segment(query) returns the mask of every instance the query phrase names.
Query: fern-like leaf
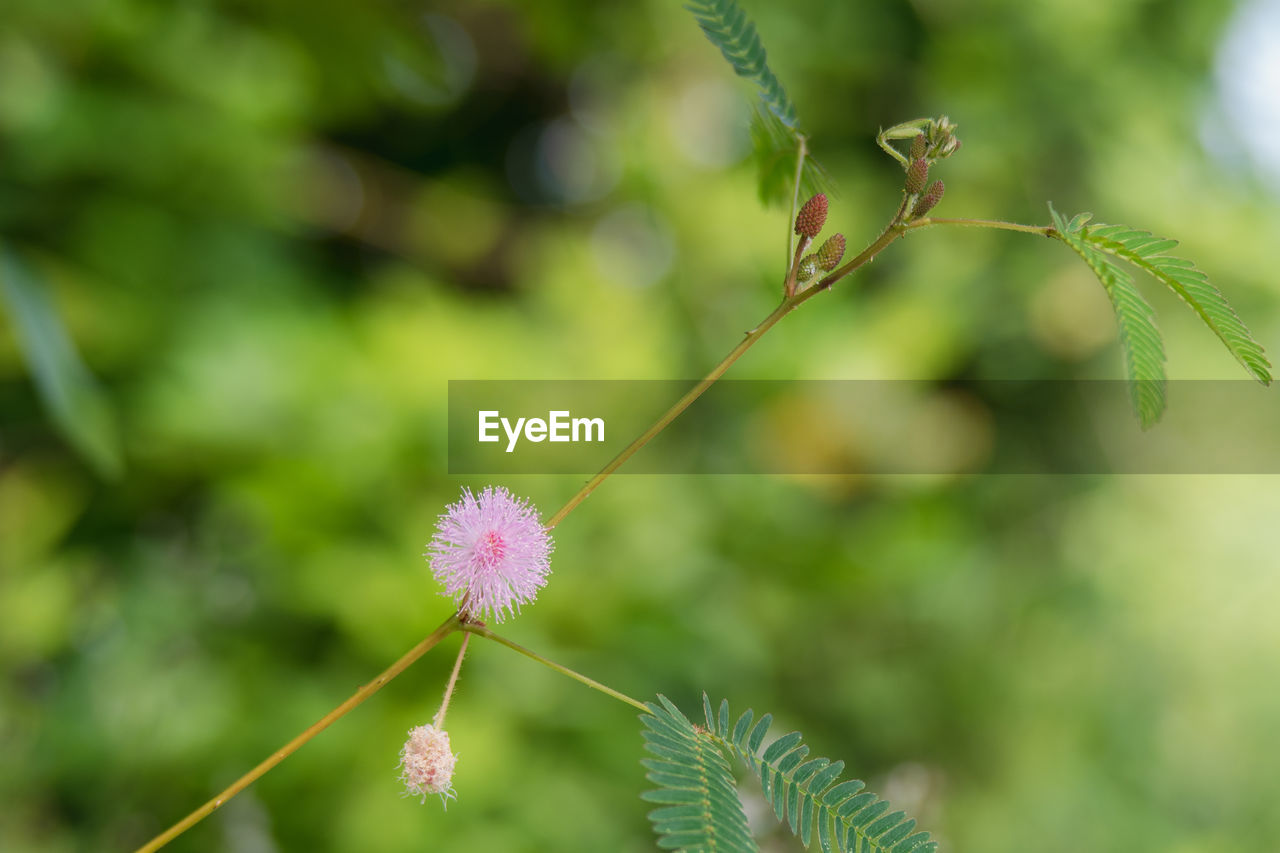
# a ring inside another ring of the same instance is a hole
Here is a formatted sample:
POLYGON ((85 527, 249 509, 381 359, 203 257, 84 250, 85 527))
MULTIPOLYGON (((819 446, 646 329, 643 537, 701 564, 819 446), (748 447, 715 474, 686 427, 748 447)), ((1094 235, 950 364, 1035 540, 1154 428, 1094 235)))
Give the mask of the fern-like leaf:
POLYGON ((900 811, 892 811, 889 803, 866 791, 862 780, 839 781, 845 763, 812 756, 799 731, 781 736, 760 752, 771 718, 768 714, 752 727, 753 712, 748 710, 732 725, 727 701, 722 701, 716 714, 704 694, 704 710, 707 722, 706 736, 727 752, 740 758, 755 774, 779 821, 784 822, 808 849, 816 836, 823 853, 854 851, 858 853, 926 853, 937 849, 927 832, 915 832, 916 823, 900 811))
POLYGON ((659 704, 647 703, 649 714, 643 716, 645 748, 656 757, 641 761, 648 771, 647 778, 660 788, 641 794, 644 800, 662 805, 648 814, 662 848, 705 853, 755 853, 758 849, 750 834, 729 763, 716 742, 697 728, 666 697, 659 695, 659 704))
POLYGON ((1082 236, 1087 243, 1143 269, 1175 292, 1197 313, 1205 324, 1219 337, 1230 352, 1252 376, 1265 385, 1271 382, 1270 364, 1263 349, 1223 295, 1193 263, 1165 253, 1178 245, 1177 241, 1157 237, 1149 232, 1122 225, 1095 224, 1083 229, 1082 236))
MULTIPOLYGON (((735 0, 690 0, 686 7, 694 16, 709 41, 718 48, 736 73, 754 84, 759 94, 760 102, 752 117, 751 132, 754 156, 757 165, 759 197, 765 204, 784 203, 792 199, 795 186, 797 159, 805 149, 794 105, 769 65, 766 52, 755 27, 735 0)), ((824 169, 805 152, 800 174, 799 191, 802 198, 830 190, 830 181, 824 169)))
POLYGON ((1160 419, 1166 404, 1165 352, 1161 335, 1154 321, 1152 308, 1141 295, 1129 274, 1114 263, 1108 254, 1088 240, 1087 215, 1077 215, 1069 223, 1049 205, 1056 231, 1053 235, 1070 247, 1086 262, 1105 289, 1115 311, 1125 358, 1131 400, 1143 429, 1149 428, 1160 419))
POLYGON ((692 13, 709 41, 718 48, 737 74, 755 83, 764 104, 773 115, 787 127, 793 130, 797 128, 796 110, 782 86, 768 64, 766 52, 754 26, 734 0, 692 0, 685 7, 692 13))

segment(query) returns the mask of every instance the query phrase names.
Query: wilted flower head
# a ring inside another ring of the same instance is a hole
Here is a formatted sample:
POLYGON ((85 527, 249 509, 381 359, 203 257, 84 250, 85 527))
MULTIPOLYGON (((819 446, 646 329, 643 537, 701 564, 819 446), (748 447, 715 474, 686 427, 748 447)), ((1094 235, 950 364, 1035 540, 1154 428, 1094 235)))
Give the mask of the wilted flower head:
POLYGON ((406 786, 405 796, 419 796, 424 803, 427 794, 440 794, 444 803, 455 795, 451 785, 457 756, 452 753, 447 732, 432 725, 424 725, 412 728, 400 754, 401 780, 406 786))
POLYGON ((550 570, 551 538, 531 504, 514 497, 504 488, 486 487, 478 498, 467 488, 458 502, 449 506, 439 520, 436 532, 429 546, 429 556, 434 576, 445 586, 445 591, 466 614, 501 621, 535 598, 550 570))

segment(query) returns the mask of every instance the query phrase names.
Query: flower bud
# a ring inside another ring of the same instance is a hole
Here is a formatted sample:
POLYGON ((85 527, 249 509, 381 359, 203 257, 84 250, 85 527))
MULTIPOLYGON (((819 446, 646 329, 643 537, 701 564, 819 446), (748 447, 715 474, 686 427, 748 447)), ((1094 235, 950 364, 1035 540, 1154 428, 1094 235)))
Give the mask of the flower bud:
POLYGON ((905 186, 906 192, 913 195, 923 192, 928 175, 928 162, 922 158, 914 159, 908 168, 905 186))
POLYGON ((949 120, 945 115, 931 122, 929 130, 930 154, 935 159, 940 159, 948 157, 959 149, 961 144, 960 139, 954 134, 958 126, 949 120))
POLYGON ((846 249, 846 240, 842 234, 837 233, 824 242, 815 255, 818 268, 824 271, 828 272, 834 269, 842 259, 846 249))
POLYGON ((452 786, 452 779, 457 756, 452 753, 448 733, 432 725, 423 725, 410 730, 408 739, 402 749, 400 758, 401 780, 405 786, 405 796, 419 796, 424 803, 427 794, 439 794, 447 804, 447 799, 455 796, 452 786))
POLYGON ((914 161, 924 157, 927 149, 927 139, 924 133, 919 133, 913 140, 910 149, 910 158, 914 161))
POLYGON ((812 239, 820 233, 827 217, 828 209, 828 201, 826 195, 820 193, 809 199, 802 207, 797 215, 795 223, 795 233, 812 239))
POLYGON ((910 218, 915 219, 923 216, 931 210, 941 199, 945 190, 945 186, 943 180, 938 180, 931 184, 923 196, 917 201, 910 214, 910 218))
POLYGON ((802 283, 806 282, 814 278, 820 272, 819 257, 817 254, 810 254, 802 259, 798 267, 796 281, 802 283))

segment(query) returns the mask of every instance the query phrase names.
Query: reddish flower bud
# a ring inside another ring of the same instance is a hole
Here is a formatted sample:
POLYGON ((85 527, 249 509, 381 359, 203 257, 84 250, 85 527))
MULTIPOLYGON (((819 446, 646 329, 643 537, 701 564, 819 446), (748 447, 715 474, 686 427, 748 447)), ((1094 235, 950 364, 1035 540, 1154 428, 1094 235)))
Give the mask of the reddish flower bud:
POLYGON ((923 192, 928 175, 928 162, 922 158, 914 159, 908 168, 905 186, 906 192, 913 195, 923 192))
POLYGON ((941 199, 945 190, 945 186, 942 180, 938 180, 932 183, 923 196, 917 201, 910 214, 910 218, 915 219, 923 216, 931 210, 941 199))
POLYGON ((927 150, 927 139, 924 133, 919 133, 913 140, 910 149, 910 158, 914 161, 924 157, 927 150))
POLYGON ((827 217, 828 211, 828 201, 826 195, 820 193, 809 199, 802 207, 797 215, 795 225, 795 233, 813 239, 820 233, 827 217))
POLYGON ((842 234, 837 233, 824 242, 816 254, 817 266, 824 271, 831 271, 839 264, 846 250, 846 240, 842 234))

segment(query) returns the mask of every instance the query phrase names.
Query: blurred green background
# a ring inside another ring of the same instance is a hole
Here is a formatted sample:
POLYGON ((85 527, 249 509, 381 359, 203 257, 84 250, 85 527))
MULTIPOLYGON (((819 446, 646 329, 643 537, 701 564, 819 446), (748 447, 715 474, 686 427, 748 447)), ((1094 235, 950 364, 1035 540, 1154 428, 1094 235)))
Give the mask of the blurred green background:
MULTIPOLYGON (((421 556, 437 515, 468 484, 446 474, 444 410, 448 378, 696 378, 775 304, 787 214, 759 206, 746 129, 751 97, 677 3, 489 0, 433 4, 112 0, 6 0, 0 21, 0 674, 0 850, 129 850, 181 817, 371 678, 450 613, 421 556)), ((917 817, 953 851, 1231 851, 1280 849, 1279 484, 1271 477, 615 477, 556 531, 555 575, 537 603, 505 628, 510 637, 640 698, 663 692, 694 713, 700 691, 769 712, 917 817)), ((878 127, 943 112, 959 123, 965 148, 935 171, 950 187, 938 213, 1047 222, 1045 201, 1174 236, 1230 297, 1273 357, 1280 349, 1280 221, 1274 153, 1280 122, 1245 113, 1267 87, 1265 33, 1280 56, 1275 3, 1097 2, 744 0, 836 186, 831 222, 861 246, 895 207, 902 174, 871 142, 878 127)), ((459 763, 450 809, 400 798, 395 761, 407 728, 431 719, 458 643, 454 638, 177 843, 172 850, 650 851, 636 714, 493 644, 475 643, 448 721, 459 763)), ((1120 377, 1121 362, 1105 294, 1063 246, 1018 235, 937 231, 910 236, 860 275, 786 320, 732 370, 737 379, 1120 377)), ((1244 378, 1228 354, 1181 304, 1147 287, 1166 334, 1172 378, 1244 378)), ((550 513, 579 487, 579 477, 525 477, 500 482, 550 513)), ((799 849, 761 820, 765 850, 799 849)), ((821 452, 795 424, 789 452, 821 452)))

